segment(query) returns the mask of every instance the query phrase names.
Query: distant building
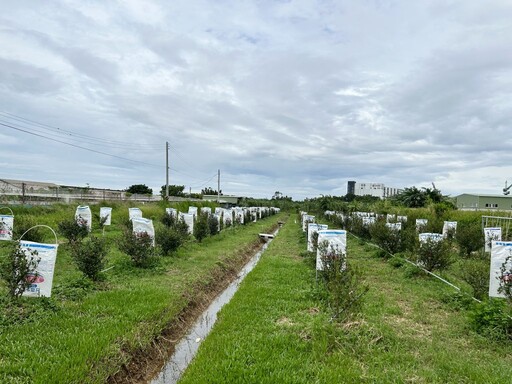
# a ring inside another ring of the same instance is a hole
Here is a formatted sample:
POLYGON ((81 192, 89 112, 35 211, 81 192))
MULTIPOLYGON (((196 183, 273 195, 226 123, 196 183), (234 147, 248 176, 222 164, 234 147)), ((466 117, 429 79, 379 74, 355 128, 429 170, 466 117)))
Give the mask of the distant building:
POLYGON ((485 210, 504 211, 508 211, 512 210, 512 196, 497 195, 487 194, 461 194, 456 197, 456 205, 458 209, 463 210, 485 210))
POLYGON ((347 194, 355 195, 355 189, 356 181, 348 181, 347 188, 347 194))
POLYGON ((381 183, 360 183, 353 181, 349 181, 347 187, 347 193, 352 193, 357 196, 368 196, 378 197, 382 199, 393 196, 403 191, 401 189, 392 187, 388 187, 381 183))
POLYGON ((228 195, 220 195, 220 201, 218 195, 203 195, 203 200, 208 201, 212 201, 217 202, 217 201, 221 204, 230 206, 234 206, 238 205, 242 197, 238 196, 228 195))

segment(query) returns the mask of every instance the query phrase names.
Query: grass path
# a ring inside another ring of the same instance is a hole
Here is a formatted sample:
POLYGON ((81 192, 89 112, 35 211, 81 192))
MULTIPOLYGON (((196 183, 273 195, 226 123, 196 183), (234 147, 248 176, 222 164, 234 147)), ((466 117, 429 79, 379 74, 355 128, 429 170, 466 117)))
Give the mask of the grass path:
POLYGON ((41 300, 36 312, 25 322, 0 324, 0 383, 103 383, 129 359, 134 351, 149 347, 152 341, 168 324, 173 322, 198 293, 209 289, 216 279, 222 279, 223 273, 228 272, 259 242, 258 233, 267 231, 283 218, 283 214, 240 227, 232 228, 206 240, 201 244, 189 242, 173 257, 161 258, 157 266, 149 269, 139 269, 132 266, 129 257, 112 248, 109 260, 117 266, 108 273, 106 282, 95 289, 83 289, 84 280, 75 276, 80 274, 72 267, 70 255, 65 246, 59 249, 54 291, 55 295, 49 300, 41 300))
POLYGON ((350 262, 361 270, 364 280, 370 287, 361 313, 343 325, 330 322, 326 311, 315 297, 314 271, 311 262, 298 255, 306 248, 298 225, 289 220, 272 243, 254 270, 249 274, 232 300, 221 312, 212 333, 203 343, 196 358, 189 367, 180 383, 422 383, 508 383, 512 381, 512 344, 489 341, 469 329, 466 309, 456 309, 447 298, 454 298, 454 291, 440 282, 426 277, 408 277, 407 268, 395 268, 382 259, 374 257, 375 249, 353 238, 349 238, 348 251, 350 262))

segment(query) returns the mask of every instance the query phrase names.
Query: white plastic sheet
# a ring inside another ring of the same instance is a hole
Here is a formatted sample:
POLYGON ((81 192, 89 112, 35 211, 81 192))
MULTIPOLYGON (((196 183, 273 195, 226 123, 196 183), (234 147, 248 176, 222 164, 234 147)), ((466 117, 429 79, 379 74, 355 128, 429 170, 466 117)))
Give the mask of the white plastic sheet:
POLYGON ((193 206, 189 206, 188 213, 189 214, 191 214, 197 216, 198 208, 193 206))
POLYGON ((386 217, 386 222, 389 223, 394 222, 395 220, 395 216, 396 218, 395 214, 387 214, 386 217))
POLYGON ((512 255, 512 242, 493 241, 492 243, 490 267, 489 294, 490 297, 505 297, 505 295, 499 292, 500 284, 504 281, 501 279, 512 279, 512 275, 508 275, 502 276, 500 269, 503 264, 507 261, 506 268, 509 272, 512 267, 512 262, 510 258, 512 255))
POLYGON ((0 215, 0 240, 4 240, 8 241, 12 240, 13 235, 14 217, 13 215, 0 215))
POLYGON ((176 218, 177 216, 177 210, 174 208, 166 208, 166 214, 168 215, 176 218))
POLYGON ((439 241, 443 240, 443 236, 442 234, 434 233, 420 233, 419 236, 419 240, 420 244, 426 243, 429 239, 433 241, 439 241))
MULTIPOLYGON (((327 242, 328 249, 341 257, 346 255, 346 230, 318 230, 318 243, 319 245, 325 242, 327 242)), ((324 270, 324 264, 322 258, 320 247, 317 249, 316 264, 316 270, 320 271, 324 270)))
POLYGON ((316 251, 315 250, 313 242, 313 238, 314 234, 318 232, 320 230, 326 230, 328 229, 328 225, 323 224, 309 223, 308 226, 308 236, 307 251, 312 252, 316 251))
POLYGON ((484 228, 485 244, 485 252, 490 252, 491 250, 492 245, 492 241, 501 241, 502 239, 502 231, 501 227, 487 227, 489 228, 484 228))
POLYGON ((86 226, 89 232, 91 231, 92 225, 92 216, 91 211, 89 206, 78 206, 76 209, 75 215, 75 219, 78 224, 82 226, 86 226))
POLYGON ((427 226, 428 222, 428 220, 426 219, 416 219, 416 230, 419 231, 427 226))
POLYGON ((152 243, 154 247, 155 245, 155 233, 153 223, 153 221, 149 219, 141 218, 134 218, 132 219, 133 231, 134 235, 138 235, 145 232, 152 238, 152 243))
POLYGON ((37 276, 32 278, 32 282, 28 289, 22 294, 25 296, 36 297, 41 296, 50 297, 51 295, 54 271, 58 248, 58 244, 47 244, 28 241, 20 241, 20 247, 28 257, 33 251, 37 251, 37 256, 40 260, 36 270, 37 276))
POLYGON ((103 225, 111 225, 111 220, 112 208, 108 207, 100 207, 100 220, 104 220, 105 217, 106 219, 103 225))
POLYGON ((180 212, 179 215, 180 221, 182 218, 187 225, 188 227, 188 233, 191 234, 193 233, 194 223, 194 214, 180 212))
POLYGON ((455 221, 444 221, 443 228, 443 237, 445 237, 445 239, 448 235, 448 232, 453 231, 454 236, 456 231, 457 226, 457 222, 455 221))
POLYGON ((201 207, 201 213, 205 213, 209 215, 213 214, 212 213, 212 209, 209 207, 201 207))
POLYGON ((376 222, 376 218, 374 217, 363 217, 362 220, 362 224, 365 226, 369 226, 375 223, 376 222))
POLYGON ((395 223, 391 223, 387 222, 386 225, 390 230, 395 231, 400 231, 402 228, 402 223, 400 222, 395 223))
POLYGON ((143 216, 142 211, 138 208, 129 208, 129 219, 131 220, 135 218, 142 218, 143 216))
POLYGON ((306 214, 306 215, 303 216, 303 220, 302 225, 303 232, 306 232, 307 228, 307 224, 310 223, 315 223, 315 216, 306 214))
POLYGON ((407 216, 397 216, 396 218, 397 222, 399 222, 406 223, 407 221, 407 216))

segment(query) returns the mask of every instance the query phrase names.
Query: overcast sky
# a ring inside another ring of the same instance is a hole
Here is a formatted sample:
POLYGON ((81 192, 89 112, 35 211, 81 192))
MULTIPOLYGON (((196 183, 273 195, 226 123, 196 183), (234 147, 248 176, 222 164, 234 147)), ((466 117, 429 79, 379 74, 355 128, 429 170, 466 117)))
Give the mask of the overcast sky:
POLYGON ((0 178, 53 182, 60 184, 122 189, 134 184, 146 184, 157 192, 165 182, 165 141, 170 143, 170 182, 198 192, 205 187, 217 188, 217 170, 221 169, 221 188, 224 193, 270 198, 276 190, 297 200, 322 195, 345 195, 348 180, 383 183, 391 187, 430 187, 432 182, 445 194, 455 195, 466 192, 500 193, 506 180, 512 180, 512 0, 490 0, 370 0, 224 1, 202 0, 56 1, 0 0, 0 178), (45 137, 98 151, 94 152, 49 140, 45 137))

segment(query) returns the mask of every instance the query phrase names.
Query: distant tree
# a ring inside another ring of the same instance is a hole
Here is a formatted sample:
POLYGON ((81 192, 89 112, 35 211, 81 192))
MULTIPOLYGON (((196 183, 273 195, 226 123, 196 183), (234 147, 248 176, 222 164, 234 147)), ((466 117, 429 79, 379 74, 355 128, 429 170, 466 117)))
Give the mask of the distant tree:
POLYGON ((133 194, 147 194, 151 195, 153 194, 153 190, 144 184, 137 184, 135 185, 131 185, 131 186, 127 188, 126 192, 133 194))
MULTIPOLYGON (((201 192, 202 195, 217 195, 218 193, 218 191, 211 188, 212 187, 208 187, 201 190, 201 192)), ((221 196, 222 194, 222 189, 220 192, 221 196)))
MULTIPOLYGON (((185 195, 184 190, 185 186, 183 185, 169 185, 169 196, 173 196, 184 197, 185 195)), ((166 185, 163 185, 161 188, 160 195, 163 197, 167 196, 166 195, 166 185)))

